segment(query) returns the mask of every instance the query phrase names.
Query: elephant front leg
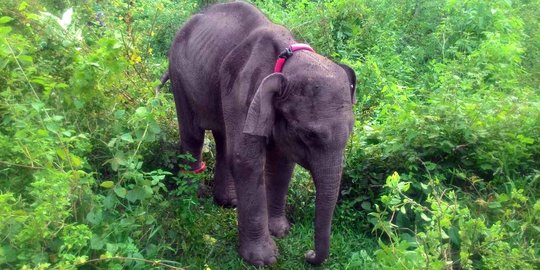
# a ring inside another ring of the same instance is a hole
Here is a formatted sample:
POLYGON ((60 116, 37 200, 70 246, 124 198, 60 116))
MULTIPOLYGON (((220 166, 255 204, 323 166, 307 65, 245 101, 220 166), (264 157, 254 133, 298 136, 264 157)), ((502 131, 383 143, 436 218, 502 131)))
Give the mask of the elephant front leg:
POLYGON ((289 232, 290 224, 286 217, 286 213, 285 209, 286 205, 286 197, 290 180, 295 164, 291 161, 275 147, 271 147, 268 151, 266 156, 265 173, 265 181, 267 197, 268 211, 268 225, 270 233, 274 236, 279 237, 283 237, 289 232))
POLYGON ((216 143, 216 160, 214 176, 214 199, 217 204, 226 207, 237 207, 237 200, 235 188, 233 179, 231 169, 227 164, 226 159, 226 148, 225 136, 221 132, 213 131, 213 135, 216 143))
POLYGON ((246 135, 234 150, 232 159, 232 171, 236 187, 236 192, 238 201, 237 210, 238 215, 239 237, 240 242, 239 253, 246 261, 256 266, 273 265, 277 259, 277 248, 268 230, 268 217, 265 185, 263 177, 264 157, 264 138, 246 135))

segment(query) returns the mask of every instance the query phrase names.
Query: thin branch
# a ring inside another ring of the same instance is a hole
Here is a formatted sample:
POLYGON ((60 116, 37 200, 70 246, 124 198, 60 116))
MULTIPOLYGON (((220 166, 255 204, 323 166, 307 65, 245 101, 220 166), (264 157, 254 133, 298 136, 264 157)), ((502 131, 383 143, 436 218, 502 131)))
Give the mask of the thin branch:
MULTIPOLYGON (((92 259, 79 264, 77 264, 77 266, 81 266, 87 264, 96 262, 100 262, 109 260, 132 261, 136 261, 143 262, 158 266, 165 267, 170 269, 181 270, 185 270, 185 268, 175 266, 161 262, 161 260, 150 260, 139 258, 133 258, 117 256, 113 256, 115 257, 102 258, 92 259)), ((172 262, 174 261, 169 261, 172 262)), ((178 262, 173 262, 176 263, 178 262)))
MULTIPOLYGON (((40 102, 42 102, 41 99, 37 93, 37 92, 31 83, 16 55, 7 38, 4 39, 9 48, 12 55, 14 59, 22 73, 27 83, 30 87, 36 99, 40 102)), ((67 146, 63 143, 62 139, 58 133, 59 132, 53 132, 58 138, 59 139, 59 143, 66 152, 66 153, 70 153, 70 152, 67 146)), ((68 156, 67 160, 70 166, 71 170, 74 170, 74 167, 72 163, 72 159, 71 156, 68 156)), ((41 124, 45 129, 44 121, 41 116, 42 115, 38 115, 40 119, 41 124)), ((47 111, 48 110, 43 110, 43 111, 48 118, 50 118, 50 116, 47 111)))
MULTIPOLYGON (((15 55, 14 51, 9 42, 6 37, 5 39, 4 39, 16 63, 21 71, 32 91, 36 99, 40 100, 40 99, 37 93, 26 74, 19 61, 18 60, 17 56, 15 55)), ((44 112, 49 116, 47 113, 47 111, 44 112)))
POLYGON ((0 164, 5 164, 3 165, 18 167, 31 169, 36 170, 40 170, 45 169, 44 167, 36 166, 27 165, 21 164, 12 163, 3 161, 0 161, 0 164))

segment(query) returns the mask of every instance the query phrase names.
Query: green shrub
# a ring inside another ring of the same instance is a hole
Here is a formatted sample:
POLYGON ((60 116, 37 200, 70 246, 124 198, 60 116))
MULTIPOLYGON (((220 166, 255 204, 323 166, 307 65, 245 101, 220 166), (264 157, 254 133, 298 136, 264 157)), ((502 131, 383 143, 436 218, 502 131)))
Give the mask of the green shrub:
POLYGON ((539 251, 535 237, 540 231, 538 225, 538 200, 525 196, 523 190, 512 187, 505 192, 499 193, 491 191, 489 201, 478 199, 474 202, 475 196, 447 188, 438 179, 432 179, 421 187, 426 199, 420 202, 406 195, 413 183, 402 181, 399 174, 395 173, 386 179, 384 194, 381 198, 382 207, 376 205, 376 211, 369 214, 375 229, 381 236, 379 241, 380 249, 375 252, 376 261, 381 269, 409 269, 413 268, 430 269, 448 268, 453 266, 468 269, 535 269, 539 263, 537 256, 539 251))
MULTIPOLYGON (((292 30, 299 42, 309 42, 318 52, 356 69, 358 102, 354 109, 357 119, 347 152, 340 202, 335 214, 331 258, 325 267, 332 269, 394 269, 398 268, 535 269, 540 267, 538 240, 540 173, 540 122, 538 14, 540 4, 536 0, 504 1, 367 1, 363 0, 285 1, 253 1, 268 17, 292 30)), ((198 176, 180 173, 185 155, 177 156, 177 125, 171 94, 165 90, 157 96, 153 90, 167 65, 167 52, 177 29, 192 13, 213 1, 27 1, 9 0, 0 9, 0 268, 41 269, 71 269, 88 267, 114 269, 182 268, 247 268, 236 254, 236 228, 234 211, 213 206, 209 192, 212 170, 198 176)), ((292 226, 291 236, 277 242, 282 254, 276 268, 307 268, 297 253, 311 247, 314 187, 306 171, 298 168, 294 175, 287 206, 292 226)), ((214 142, 206 139, 204 157, 210 168, 214 161, 214 142)))

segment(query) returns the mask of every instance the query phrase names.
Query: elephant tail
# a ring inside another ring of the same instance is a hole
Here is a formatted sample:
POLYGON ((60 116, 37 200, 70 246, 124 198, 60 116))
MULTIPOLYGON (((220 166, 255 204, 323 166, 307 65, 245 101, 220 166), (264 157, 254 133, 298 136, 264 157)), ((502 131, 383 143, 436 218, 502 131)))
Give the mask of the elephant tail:
POLYGON ((158 95, 162 86, 169 80, 169 73, 168 71, 164 73, 161 78, 160 83, 155 89, 155 94, 158 95))

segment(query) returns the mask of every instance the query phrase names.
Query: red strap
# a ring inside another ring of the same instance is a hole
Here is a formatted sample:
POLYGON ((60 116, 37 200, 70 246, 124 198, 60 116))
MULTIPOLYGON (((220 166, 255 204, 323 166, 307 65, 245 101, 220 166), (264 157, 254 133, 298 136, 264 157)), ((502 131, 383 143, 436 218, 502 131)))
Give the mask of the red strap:
POLYGON ((275 65, 274 72, 279 73, 281 73, 284 65, 286 61, 286 58, 278 58, 275 65))
POLYGON ((298 43, 296 44, 292 44, 281 53, 275 64, 274 71, 274 72, 279 73, 281 73, 284 65, 287 59, 292 56, 295 51, 303 50, 307 50, 312 52, 316 52, 307 44, 298 43))
POLYGON ((206 169, 206 165, 204 161, 201 161, 201 166, 197 169, 190 171, 193 173, 197 174, 201 173, 206 169))
POLYGON ((310 45, 301 43, 295 43, 297 44, 293 44, 289 47, 293 53, 294 52, 300 50, 308 50, 312 52, 315 52, 310 45))

